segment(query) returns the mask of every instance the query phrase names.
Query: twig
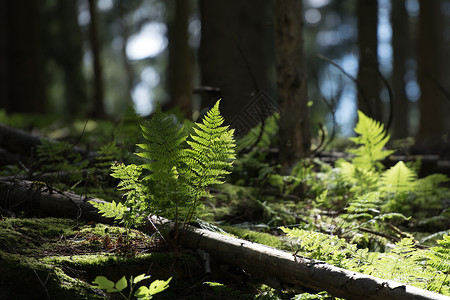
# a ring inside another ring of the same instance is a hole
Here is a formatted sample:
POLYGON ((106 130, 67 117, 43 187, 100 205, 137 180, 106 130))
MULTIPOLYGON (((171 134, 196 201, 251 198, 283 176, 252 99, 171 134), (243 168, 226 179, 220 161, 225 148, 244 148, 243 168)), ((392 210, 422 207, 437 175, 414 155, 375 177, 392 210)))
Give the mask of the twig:
POLYGON ((378 62, 377 61, 374 54, 370 51, 370 55, 374 61, 375 67, 376 65, 376 70, 378 75, 387 89, 388 90, 389 100, 389 115, 388 120, 386 126, 386 132, 389 131, 393 121, 393 116, 394 110, 393 105, 394 99, 394 95, 391 87, 388 81, 383 75, 380 71, 378 62))
POLYGON ((369 102, 361 85, 359 81, 348 73, 339 65, 330 59, 320 54, 317 54, 317 57, 329 63, 337 68, 346 76, 353 81, 356 85, 359 93, 364 102, 367 107, 368 112, 371 118, 372 116, 373 118, 373 113, 369 102))

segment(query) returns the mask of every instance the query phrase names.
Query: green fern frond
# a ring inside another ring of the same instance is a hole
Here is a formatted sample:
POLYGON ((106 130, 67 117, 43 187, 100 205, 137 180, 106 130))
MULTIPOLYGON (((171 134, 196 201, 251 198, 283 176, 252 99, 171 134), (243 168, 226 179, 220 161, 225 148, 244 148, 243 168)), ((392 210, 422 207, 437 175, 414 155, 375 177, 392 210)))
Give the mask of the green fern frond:
POLYGON ((432 247, 428 253, 427 251, 427 264, 432 267, 435 271, 435 280, 430 281, 427 287, 429 289, 436 292, 446 294, 450 294, 450 235, 444 235, 442 240, 438 240, 437 242, 439 246, 432 247))
POLYGON ((428 260, 429 258, 428 264, 437 270, 446 274, 450 274, 450 235, 444 235, 442 240, 438 240, 437 243, 440 245, 430 248, 431 252, 428 253, 428 260))
POLYGON ((383 125, 376 121, 371 119, 359 110, 358 113, 359 120, 354 130, 360 136, 349 138, 356 144, 361 146, 356 149, 351 149, 347 151, 357 156, 353 158, 352 162, 358 167, 366 169, 370 169, 377 167, 376 163, 393 153, 393 151, 383 149, 389 140, 390 136, 385 131, 383 125))
POLYGON ((346 209, 348 214, 343 215, 342 218, 355 219, 372 219, 380 214, 379 205, 380 207, 380 195, 375 192, 371 192, 363 195, 359 197, 355 200, 350 203, 350 205, 346 209))
POLYGON ((111 176, 118 179, 121 179, 121 182, 118 184, 119 190, 126 190, 134 188, 137 183, 142 172, 142 166, 140 166, 133 164, 126 165, 122 163, 113 163, 111 166, 111 172, 112 170, 111 176))
POLYGON ((409 192, 414 190, 417 176, 414 171, 410 169, 401 161, 394 166, 389 169, 382 174, 380 184, 380 190, 383 192, 396 194, 409 192))
POLYGON ((146 178, 148 179, 160 182, 167 182, 168 179, 176 179, 177 175, 177 170, 183 163, 182 157, 183 149, 181 145, 187 139, 182 127, 175 123, 172 117, 162 112, 159 103, 152 117, 145 125, 141 126, 142 133, 147 143, 137 145, 145 151, 136 154, 148 160, 147 164, 142 167, 149 169, 152 173, 146 178))
POLYGON ((418 179, 416 182, 416 193, 419 198, 419 201, 423 202, 427 202, 428 208, 430 205, 430 199, 435 199, 436 204, 439 206, 440 199, 444 199, 444 198, 448 197, 450 189, 445 186, 450 180, 446 175, 442 174, 431 174, 424 178, 418 179))
POLYGON ((336 165, 342 177, 345 181, 354 186, 350 189, 358 195, 360 195, 372 191, 374 191, 377 185, 377 181, 379 180, 379 174, 374 170, 370 169, 366 169, 358 167, 354 164, 344 160, 338 160, 336 165))
POLYGON ((101 203, 93 201, 89 201, 94 207, 98 209, 99 213, 103 216, 109 218, 113 218, 117 220, 121 220, 124 216, 125 212, 126 214, 127 208, 121 203, 117 203, 113 201, 114 202, 101 203))
POLYGON ((203 119, 203 123, 195 123, 194 132, 190 136, 191 139, 187 141, 190 148, 185 150, 185 160, 187 169, 188 179, 196 190, 201 190, 210 185, 223 183, 224 176, 230 173, 227 169, 229 169, 235 159, 235 145, 233 136, 234 130, 229 130, 227 126, 221 126, 224 121, 220 114, 219 108, 220 99, 203 119))

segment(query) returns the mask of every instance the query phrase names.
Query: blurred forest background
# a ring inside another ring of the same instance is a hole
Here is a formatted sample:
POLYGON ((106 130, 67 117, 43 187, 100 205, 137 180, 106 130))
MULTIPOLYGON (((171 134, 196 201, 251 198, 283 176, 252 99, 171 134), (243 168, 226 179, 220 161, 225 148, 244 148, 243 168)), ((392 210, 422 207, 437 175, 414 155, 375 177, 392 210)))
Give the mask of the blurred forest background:
MULTIPOLYGON (((241 115, 243 110, 261 95, 277 108, 280 84, 276 55, 279 44, 275 25, 280 3, 297 1, 248 0, 198 0, 79 0, 75 1, 31 0, 25 4, 19 1, 1 1, 0 8, 0 106, 4 114, 24 113, 49 115, 69 122, 77 118, 107 118, 118 121, 129 111, 145 116, 150 114, 159 100, 166 109, 174 109, 179 116, 195 120, 219 98, 223 98, 221 109, 227 121, 232 122, 241 115)), ((327 131, 328 135, 347 136, 352 134, 357 109, 382 122, 396 139, 414 137, 418 143, 442 154, 448 149, 448 133, 450 129, 450 62, 446 56, 450 51, 450 0, 304 0, 298 1, 295 13, 303 23, 303 65, 296 66, 307 78, 307 97, 302 98, 310 112, 305 129, 315 137, 327 131)), ((239 126, 250 127, 255 125, 244 116, 239 126)), ((280 108, 281 116, 301 113, 280 108)))

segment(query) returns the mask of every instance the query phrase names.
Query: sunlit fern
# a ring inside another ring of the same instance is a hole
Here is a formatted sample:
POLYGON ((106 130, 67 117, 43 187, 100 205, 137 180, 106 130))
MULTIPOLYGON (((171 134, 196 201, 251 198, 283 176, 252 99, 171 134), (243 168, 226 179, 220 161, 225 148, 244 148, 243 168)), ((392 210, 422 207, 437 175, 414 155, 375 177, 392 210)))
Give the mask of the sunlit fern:
POLYGON ((188 222, 198 211, 202 207, 202 203, 198 200, 202 197, 210 197, 208 186, 223 183, 235 158, 233 131, 222 125, 224 121, 220 114, 219 107, 220 100, 215 105, 205 116, 202 123, 196 123, 192 133, 188 138, 184 128, 170 116, 162 112, 159 106, 150 120, 145 124, 141 126, 146 143, 138 145, 143 151, 136 154, 144 159, 144 163, 140 165, 134 165, 114 164, 112 168, 112 176, 121 180, 118 186, 119 189, 125 191, 126 200, 124 204, 127 212, 117 211, 118 205, 114 204, 100 206, 92 202, 105 216, 118 218, 115 212, 128 216, 137 224, 141 223, 145 216, 152 214, 173 219, 177 222, 188 222))
POLYGON ((383 125, 376 121, 368 117, 360 111, 358 111, 359 120, 354 130, 359 136, 350 138, 355 144, 360 145, 359 148, 347 150, 348 152, 354 154, 355 156, 352 160, 354 165, 368 170, 374 168, 380 168, 379 161, 382 160, 394 152, 393 151, 383 149, 389 140, 389 136, 385 131, 383 125))

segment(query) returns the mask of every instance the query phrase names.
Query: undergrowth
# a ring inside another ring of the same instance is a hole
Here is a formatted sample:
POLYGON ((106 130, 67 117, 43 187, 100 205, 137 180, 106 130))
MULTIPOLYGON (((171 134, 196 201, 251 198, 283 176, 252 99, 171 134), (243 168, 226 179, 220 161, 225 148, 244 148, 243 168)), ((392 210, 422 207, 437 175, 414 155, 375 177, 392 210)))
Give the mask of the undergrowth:
MULTIPOLYGON (((35 162, 30 172, 39 175, 58 172, 58 181, 65 172, 69 178, 62 189, 86 189, 92 194, 116 200, 106 204, 94 204, 105 216, 115 218, 129 227, 141 224, 148 215, 156 215, 187 223, 198 217, 204 219, 198 221, 201 227, 223 231, 215 225, 228 224, 222 228, 232 234, 255 241, 286 249, 286 244, 272 234, 286 234, 288 240, 299 254, 330 263, 343 268, 405 283, 450 296, 450 239, 449 235, 450 219, 448 177, 440 173, 419 178, 420 162, 399 162, 390 167, 385 167, 384 160, 392 154, 393 150, 385 150, 391 139, 381 124, 358 112, 359 119, 355 129, 356 136, 349 139, 354 145, 347 150, 348 155, 330 164, 317 158, 307 158, 297 164, 288 175, 278 174, 277 156, 271 147, 277 140, 277 115, 269 117, 260 136, 260 125, 238 142, 236 148, 241 154, 235 163, 233 131, 223 124, 218 101, 200 123, 184 127, 158 107, 152 118, 141 126, 142 138, 132 140, 140 149, 136 156, 127 154, 130 146, 125 147, 114 141, 98 149, 96 157, 89 159, 76 152, 66 143, 52 143, 44 141, 37 151, 35 162), (118 201, 116 194, 105 187, 116 183, 124 198, 118 201), (233 174, 228 173, 234 161, 233 174), (426 231, 418 236, 414 231, 426 231), (260 141, 255 144, 257 135, 260 141)), ((326 299, 326 294, 308 295, 304 293, 295 299, 326 299)))

